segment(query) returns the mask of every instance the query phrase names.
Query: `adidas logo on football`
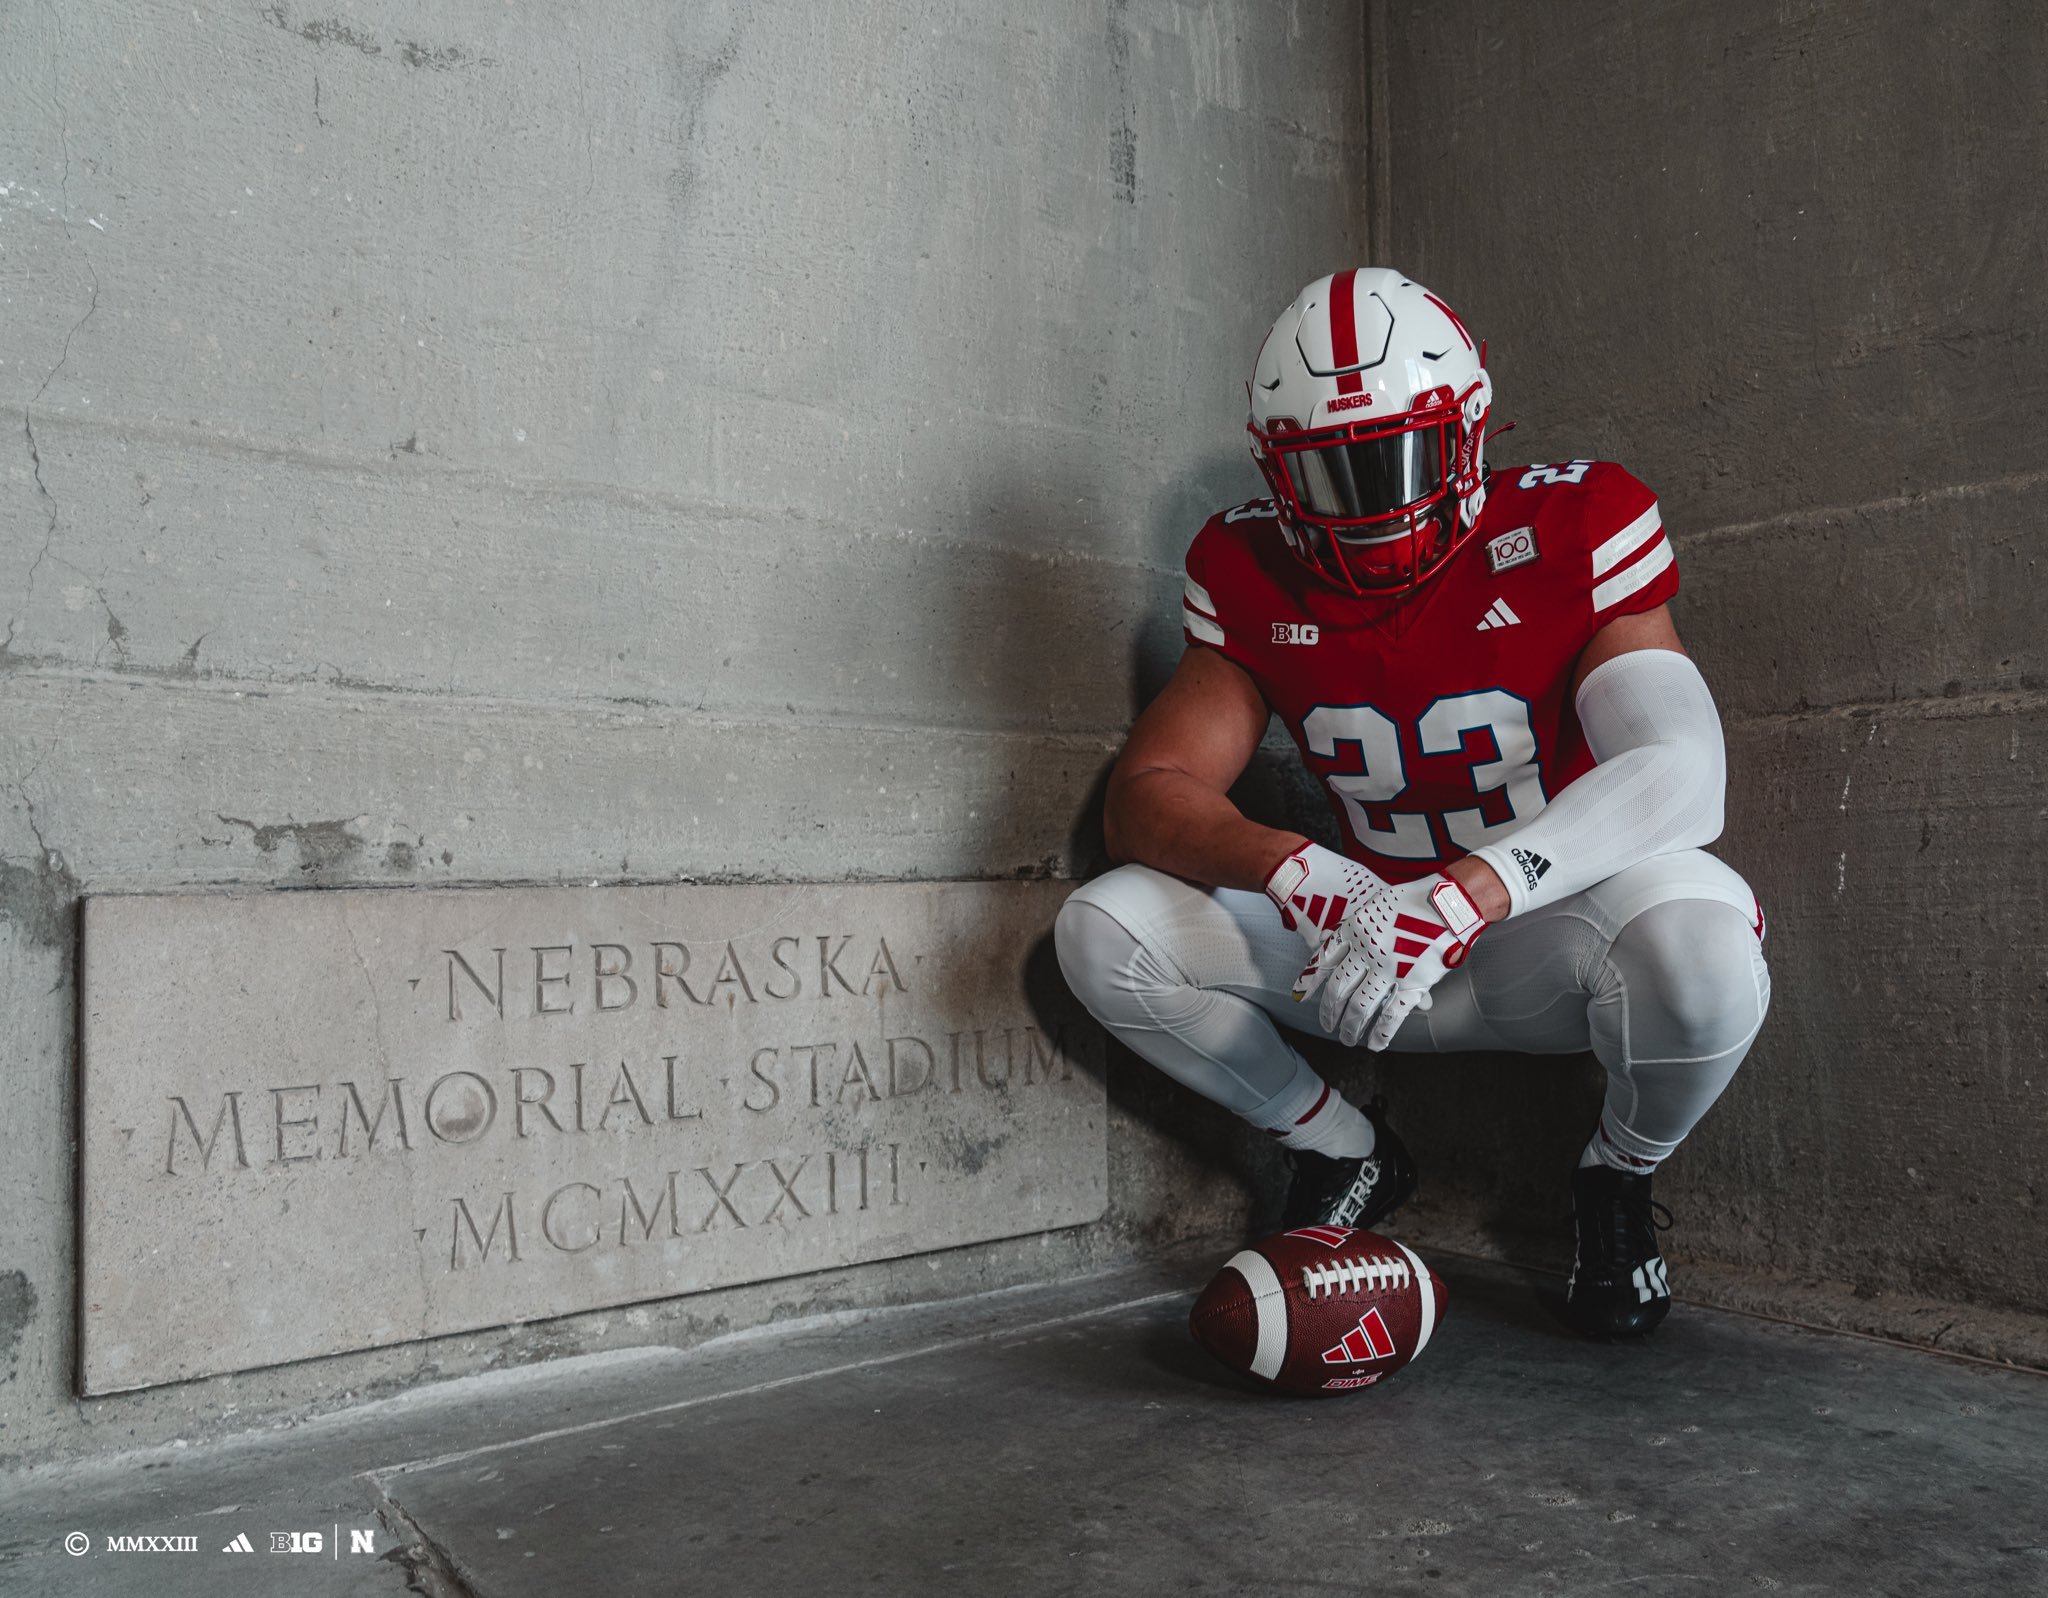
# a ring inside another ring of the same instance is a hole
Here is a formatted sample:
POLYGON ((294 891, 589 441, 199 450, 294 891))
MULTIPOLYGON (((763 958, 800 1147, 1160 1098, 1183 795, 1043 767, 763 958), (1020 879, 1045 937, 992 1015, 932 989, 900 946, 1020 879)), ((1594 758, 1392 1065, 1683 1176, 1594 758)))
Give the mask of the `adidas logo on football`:
POLYGON ((1378 1308, 1370 1309, 1338 1344, 1323 1352, 1322 1359, 1327 1364, 1357 1363, 1392 1357, 1396 1352, 1396 1346, 1378 1308))
POLYGON ((1523 872, 1527 887, 1533 890, 1551 867, 1551 862, 1539 854, 1519 848, 1511 848, 1510 853, 1523 872))
POLYGON ((1485 616, 1477 625, 1476 630, 1490 630, 1519 624, 1521 619, 1513 612, 1504 600, 1496 599, 1489 608, 1485 616))

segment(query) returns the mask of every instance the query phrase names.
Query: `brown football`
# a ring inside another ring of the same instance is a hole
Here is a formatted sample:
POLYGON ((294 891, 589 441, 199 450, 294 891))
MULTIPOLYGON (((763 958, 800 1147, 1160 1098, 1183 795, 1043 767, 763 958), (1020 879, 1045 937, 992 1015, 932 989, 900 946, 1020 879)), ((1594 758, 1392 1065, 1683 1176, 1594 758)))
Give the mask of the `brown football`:
POLYGON ((1445 1286, 1410 1247, 1372 1232, 1332 1226, 1310 1226, 1260 1239, 1227 1262, 1199 1297, 1189 1319, 1194 1339, 1224 1365, 1284 1391, 1324 1395, 1369 1387, 1406 1365, 1426 1347, 1444 1311, 1445 1286))

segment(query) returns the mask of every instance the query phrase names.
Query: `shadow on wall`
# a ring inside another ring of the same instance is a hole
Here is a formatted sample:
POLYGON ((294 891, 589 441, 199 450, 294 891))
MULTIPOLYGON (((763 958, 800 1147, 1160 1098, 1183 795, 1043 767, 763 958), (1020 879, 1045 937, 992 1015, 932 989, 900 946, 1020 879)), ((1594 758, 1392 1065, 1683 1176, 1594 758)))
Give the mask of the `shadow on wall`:
MULTIPOLYGON (((1186 549, 1211 515, 1260 491, 1255 469, 1241 449, 1217 447, 1200 456, 1198 463, 1161 493, 1156 509, 1135 542, 1141 557, 1158 568, 1148 587, 1150 603, 1131 595, 1125 665, 1126 703, 1131 719, 1157 696, 1175 672, 1186 647, 1180 622, 1183 561, 1186 549)), ((1069 838, 1074 878, 1085 881, 1111 866, 1102 839, 1102 812, 1112 755, 1082 799, 1069 838)), ((1114 700, 1112 683, 1105 683, 1104 721, 1114 700)))
POLYGON ((1600 1113, 1605 1074, 1590 1053, 1565 1056, 1473 1053, 1397 1056, 1382 1073, 1390 1103, 1390 1117, 1415 1155, 1422 1178, 1418 1198, 1405 1218, 1428 1235, 1498 1250, 1525 1263, 1562 1265, 1569 1252, 1570 1175, 1600 1113))
POLYGON ((1185 1091, 1108 1035, 1082 1011, 1060 972, 1053 938, 1048 933, 1026 955, 1026 991, 1036 1024, 1049 1037, 1061 1026, 1085 1026, 1092 1041, 1073 1056, 1105 1079, 1111 1122, 1108 1225, 1156 1249, 1227 1233, 1240 1224, 1252 1196, 1270 1189, 1273 1157, 1261 1137, 1235 1118, 1185 1091))
MULTIPOLYGON (((1150 518, 1125 539, 1126 563, 1101 568, 1108 579, 1129 582, 1133 591, 1110 597, 1112 645, 1101 654, 1092 698, 1068 708, 1072 724, 1100 731, 1104 742, 1060 777, 1073 805, 1063 868, 1047 873, 1087 880, 1110 867, 1101 823, 1109 774, 1129 721, 1162 690, 1181 658, 1180 556, 1208 516, 1256 491, 1252 469, 1241 453, 1218 448, 1162 493, 1150 518)), ((1265 1140, 1228 1114, 1188 1093, 1084 1019, 1101 1046, 1087 1054, 1102 1061, 1113 1121, 1129 1131, 1111 1140, 1111 1224, 1158 1247, 1239 1226, 1251 1194, 1273 1190, 1274 1157, 1265 1140)), ((1025 688, 1051 677, 1054 651, 1098 651, 1099 641, 1076 636, 1069 616, 1051 615, 1040 631, 1011 630, 991 636, 978 630, 958 641, 964 655, 1008 648, 1018 658, 990 663, 996 679, 1025 688)), ((1000 485, 984 497, 995 507, 993 533, 1052 534, 1055 545, 1077 548, 1084 539, 1060 536, 1061 510, 1041 486, 1000 485), (1005 525, 1031 518, 1029 528, 1005 525)), ((1027 954, 1027 993, 1040 1026, 1051 1029, 1077 1011, 1048 935, 1027 954)))

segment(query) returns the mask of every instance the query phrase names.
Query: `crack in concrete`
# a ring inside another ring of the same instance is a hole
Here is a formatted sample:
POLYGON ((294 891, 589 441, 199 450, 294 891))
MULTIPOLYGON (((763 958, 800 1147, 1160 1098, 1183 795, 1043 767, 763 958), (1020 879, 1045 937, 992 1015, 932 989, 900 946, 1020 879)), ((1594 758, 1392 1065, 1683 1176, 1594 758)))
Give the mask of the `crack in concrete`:
POLYGON ((423 1530, 374 1477, 367 1479, 375 1510, 397 1546, 387 1555, 405 1571, 408 1589, 424 1598, 478 1598, 474 1588, 462 1577, 451 1555, 423 1530))
POLYGON ((1129 0, 1111 0, 1107 30, 1107 59, 1117 104, 1116 123, 1110 132, 1109 157, 1112 185, 1117 199, 1129 206, 1136 206, 1138 193, 1136 111, 1136 99, 1132 83, 1132 36, 1129 19, 1129 0))
MULTIPOLYGON (((73 340, 96 312, 101 286, 90 255, 78 241, 70 225, 68 119, 62 95, 54 95, 60 143, 59 220, 68 242, 77 251, 92 281, 88 308, 67 332, 56 361, 29 400, 24 403, 23 424, 36 490, 49 506, 49 519, 42 546, 25 579, 22 594, 22 613, 28 610, 37 574, 50 553, 61 519, 61 508, 44 479, 41 458, 33 427, 33 409, 67 364, 73 340)), ((126 630, 106 602, 104 593, 87 579, 109 616, 109 638, 124 655, 126 630)), ((0 662, 11 654, 20 613, 10 614, 4 638, 0 638, 0 662)), ((73 563, 54 557, 77 572, 73 563)), ((61 52, 63 29, 57 28, 61 52)), ((55 6, 48 7, 55 19, 55 6)))
POLYGON ((344 908, 341 914, 342 925, 349 939, 350 947, 370 998, 373 1015, 373 1025, 377 1040, 380 1069, 388 1075, 392 1062, 383 1024, 381 1001, 374 981, 360 947, 353 924, 344 908))
POLYGON ((28 943, 60 951, 59 969, 48 993, 61 990, 70 976, 70 915, 79 893, 79 884, 62 854, 48 843, 27 785, 35 777, 48 753, 47 748, 28 771, 14 780, 12 785, 24 808, 28 826, 37 846, 37 856, 30 865, 17 865, 0 854, 0 916, 14 922, 28 943))
POLYGON ((28 771, 15 780, 14 786, 25 807, 29 828, 36 840, 42 861, 47 864, 52 853, 40 828, 32 796, 28 793, 26 784, 37 775, 48 753, 46 748, 28 771))

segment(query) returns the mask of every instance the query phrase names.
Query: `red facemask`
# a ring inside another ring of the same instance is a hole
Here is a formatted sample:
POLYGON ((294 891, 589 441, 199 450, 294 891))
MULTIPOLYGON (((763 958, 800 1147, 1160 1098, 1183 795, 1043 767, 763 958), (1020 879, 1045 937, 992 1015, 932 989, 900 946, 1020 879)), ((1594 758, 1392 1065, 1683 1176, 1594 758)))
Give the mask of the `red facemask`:
POLYGON ((1473 390, 1459 396, 1441 387, 1419 396, 1405 417, 1302 430, 1286 418, 1273 418, 1264 429, 1251 422, 1254 456, 1273 493, 1294 554, 1320 578, 1356 595, 1404 593, 1430 578, 1461 547, 1473 530, 1483 478, 1479 463, 1487 411, 1468 423, 1463 409, 1473 390))

